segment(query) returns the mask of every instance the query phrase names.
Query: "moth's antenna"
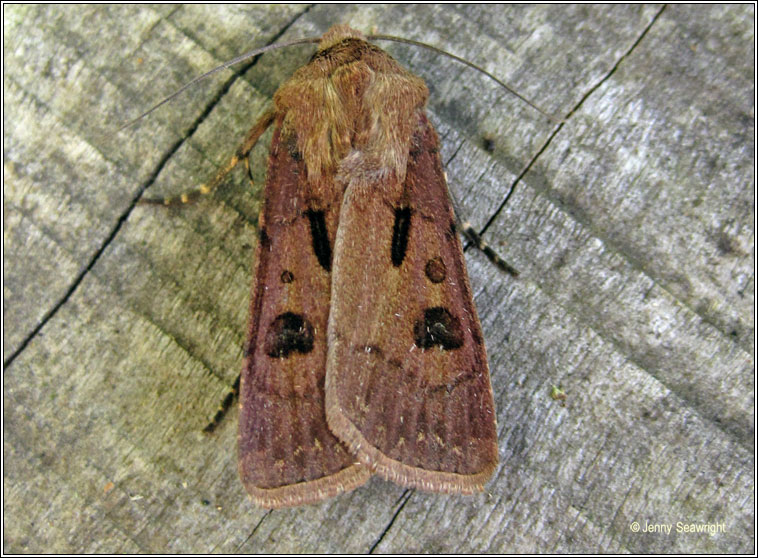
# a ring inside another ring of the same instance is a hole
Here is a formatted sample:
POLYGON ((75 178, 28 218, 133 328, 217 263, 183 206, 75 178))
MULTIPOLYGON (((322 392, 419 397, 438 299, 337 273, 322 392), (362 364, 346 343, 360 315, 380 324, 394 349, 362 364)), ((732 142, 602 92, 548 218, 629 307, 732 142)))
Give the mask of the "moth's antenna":
POLYGON ((382 35, 376 34, 374 35, 367 35, 367 39, 374 40, 388 40, 412 45, 429 49, 440 54, 447 56, 480 72, 487 76, 515 96, 556 124, 561 123, 563 119, 555 117, 542 109, 496 77, 482 68, 471 62, 465 59, 431 45, 409 39, 387 35, 382 35))
POLYGON ((248 59, 271 50, 309 43, 318 43, 321 38, 305 38, 282 43, 274 44, 252 50, 226 62, 203 74, 182 86, 182 87, 152 107, 148 110, 119 128, 116 133, 135 124, 137 122, 151 113, 164 104, 172 100, 184 91, 198 82, 222 70, 237 64, 248 59))
MULTIPOLYGON (((119 132, 133 125, 163 105, 167 103, 195 84, 223 70, 253 57, 269 51, 303 44, 318 43, 322 37, 313 37, 294 40, 288 42, 269 45, 255 49, 232 59, 195 78, 181 87, 176 91, 146 111, 117 129, 114 133, 119 132)), ((487 76, 515 96, 536 110, 555 124, 564 121, 550 114, 523 96, 489 72, 473 63, 463 58, 428 44, 409 39, 387 35, 374 34, 365 36, 370 40, 388 40, 425 48, 446 56, 472 68, 487 76)))

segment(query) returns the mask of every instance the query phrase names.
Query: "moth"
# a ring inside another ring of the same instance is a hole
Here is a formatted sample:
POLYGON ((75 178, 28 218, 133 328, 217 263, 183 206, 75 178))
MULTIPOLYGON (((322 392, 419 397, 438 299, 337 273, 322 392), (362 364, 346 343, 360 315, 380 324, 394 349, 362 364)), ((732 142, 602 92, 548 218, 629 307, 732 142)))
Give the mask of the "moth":
POLYGON ((313 503, 360 486, 374 473, 402 485, 435 492, 468 494, 480 491, 495 469, 498 457, 495 409, 482 331, 473 302, 454 214, 439 153, 439 140, 424 111, 429 92, 425 83, 348 25, 335 25, 323 35, 310 62, 295 72, 274 94, 274 108, 263 114, 215 182, 244 159, 267 128, 274 127, 269 155, 239 397, 238 465, 242 481, 255 503, 270 508, 313 503))
POLYGON ((439 140, 424 111, 429 92, 423 82, 349 26, 337 25, 324 34, 312 59, 277 90, 273 108, 254 126, 251 137, 274 125, 260 224, 246 353, 241 376, 238 444, 240 477, 253 500, 266 508, 311 503, 360 486, 374 473, 402 485, 436 492, 469 493, 481 490, 497 465, 497 438, 494 403, 482 333, 470 289, 454 215, 439 154, 439 140))

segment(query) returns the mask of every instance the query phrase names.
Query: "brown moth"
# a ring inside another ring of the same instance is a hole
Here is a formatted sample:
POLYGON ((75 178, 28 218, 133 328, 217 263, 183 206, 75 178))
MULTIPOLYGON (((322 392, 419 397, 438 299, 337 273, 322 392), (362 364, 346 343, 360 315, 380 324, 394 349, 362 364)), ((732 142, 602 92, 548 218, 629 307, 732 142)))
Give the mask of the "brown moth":
POLYGON ((493 396, 481 328, 473 303, 456 224, 439 155, 439 140, 424 112, 428 91, 424 83, 350 27, 338 24, 322 36, 315 56, 276 91, 273 110, 263 115, 229 165, 244 158, 268 125, 274 124, 260 224, 246 353, 240 382, 239 469, 243 483, 255 502, 266 508, 313 503, 364 484, 373 472, 402 485, 451 494, 479 492, 497 465, 497 437, 493 396))

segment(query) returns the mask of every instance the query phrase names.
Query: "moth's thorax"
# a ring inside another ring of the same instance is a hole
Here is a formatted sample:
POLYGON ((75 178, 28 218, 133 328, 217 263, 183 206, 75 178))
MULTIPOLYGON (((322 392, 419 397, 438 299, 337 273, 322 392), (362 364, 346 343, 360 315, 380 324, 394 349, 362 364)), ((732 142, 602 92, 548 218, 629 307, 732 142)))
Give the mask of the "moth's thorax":
POLYGON ((333 187, 334 181, 369 182, 375 177, 384 177, 403 182, 411 136, 418 120, 417 113, 426 103, 428 91, 423 81, 403 68, 385 52, 361 39, 362 35, 346 26, 335 26, 325 34, 317 52, 309 63, 300 69, 280 87, 274 98, 277 113, 284 116, 283 135, 295 135, 297 148, 302 154, 310 182, 318 186, 333 187))

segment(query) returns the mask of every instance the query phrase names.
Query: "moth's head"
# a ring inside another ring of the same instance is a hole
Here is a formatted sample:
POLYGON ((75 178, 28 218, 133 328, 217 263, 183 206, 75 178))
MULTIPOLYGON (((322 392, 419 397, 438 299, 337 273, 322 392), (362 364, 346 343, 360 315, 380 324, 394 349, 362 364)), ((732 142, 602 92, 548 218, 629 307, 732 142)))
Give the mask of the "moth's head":
POLYGON ((356 30, 345 24, 338 24, 331 27, 321 38, 318 48, 319 51, 323 51, 331 47, 348 38, 355 38, 365 41, 366 39, 364 34, 356 30))

